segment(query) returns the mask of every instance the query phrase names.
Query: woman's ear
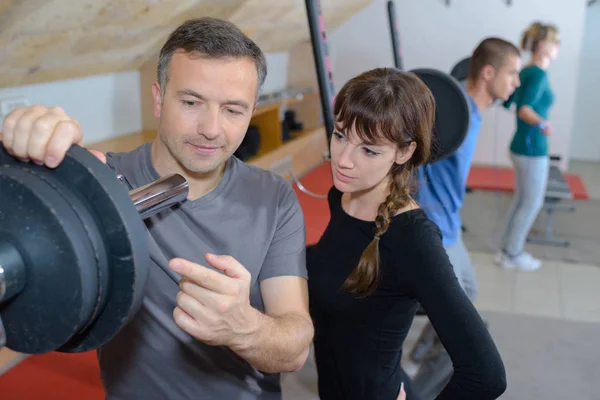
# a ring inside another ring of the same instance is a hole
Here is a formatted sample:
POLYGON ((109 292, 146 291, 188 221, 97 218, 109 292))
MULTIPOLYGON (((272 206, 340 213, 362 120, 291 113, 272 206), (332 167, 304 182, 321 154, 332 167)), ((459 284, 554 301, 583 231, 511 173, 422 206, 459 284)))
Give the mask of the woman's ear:
POLYGON ((396 158, 395 160, 396 164, 402 165, 404 164, 409 160, 410 160, 414 153, 417 147, 417 146, 416 142, 412 141, 409 145, 399 149, 398 148, 396 158))

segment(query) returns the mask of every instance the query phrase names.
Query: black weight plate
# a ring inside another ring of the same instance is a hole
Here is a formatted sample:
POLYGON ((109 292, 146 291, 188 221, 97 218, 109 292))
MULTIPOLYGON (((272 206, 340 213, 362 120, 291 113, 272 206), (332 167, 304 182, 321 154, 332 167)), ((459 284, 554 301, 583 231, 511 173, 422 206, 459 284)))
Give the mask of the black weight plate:
POLYGON ((429 88, 435 98, 436 106, 435 122, 431 152, 429 163, 441 160, 453 154, 464 141, 470 125, 470 120, 471 108, 464 91, 456 80, 449 75, 437 70, 427 69, 417 69, 410 71, 419 77, 429 88))
POLYGON ((96 317, 105 305, 107 298, 107 291, 109 275, 108 268, 107 252, 104 246, 104 238, 102 234, 99 230, 100 225, 89 209, 89 204, 82 195, 75 190, 71 190, 69 183, 64 181, 50 169, 32 164, 26 164, 18 162, 13 159, 14 167, 19 167, 29 171, 50 185, 58 194, 62 195, 66 202, 73 208, 80 220, 87 234, 87 239, 91 240, 95 264, 85 264, 80 267, 90 269, 86 272, 96 272, 98 281, 96 302, 93 313, 82 327, 87 327, 96 317))
POLYGON ((470 61, 470 57, 466 57, 457 63, 452 69, 450 73, 451 76, 461 83, 466 81, 468 77, 470 61))
POLYGON ((87 237, 91 242, 94 253, 94 264, 83 265, 82 268, 87 268, 90 273, 96 273, 98 282, 96 303, 92 314, 89 319, 82 327, 82 329, 87 328, 95 319, 106 304, 107 298, 107 290, 109 283, 109 278, 108 255, 104 243, 104 236, 100 231, 101 224, 98 221, 98 217, 93 215, 93 210, 89 209, 89 204, 81 194, 75 190, 71 190, 69 183, 61 180, 51 169, 40 167, 29 167, 36 168, 37 175, 41 177, 56 190, 57 193, 61 194, 77 214, 87 233, 87 237))
POLYGON ((34 173, 41 167, 19 162, 9 156, 0 147, 0 241, 6 241, 16 248, 24 262, 26 284, 22 291, 13 298, 0 305, 0 314, 6 330, 7 342, 6 346, 15 351, 30 354, 42 353, 54 350, 68 341, 89 318, 96 303, 98 285, 92 246, 78 217, 68 202, 47 183, 34 173))
POLYGON ((64 160, 53 172, 65 182, 69 182, 70 188, 81 194, 98 223, 98 227, 104 238, 104 246, 108 254, 109 280, 106 304, 90 327, 74 337, 64 346, 57 350, 64 352, 82 352, 96 349, 112 339, 124 325, 128 323, 138 310, 142 302, 148 271, 149 256, 146 228, 129 195, 128 188, 118 180, 113 170, 99 161, 96 157, 80 146, 74 145, 68 151, 64 160))

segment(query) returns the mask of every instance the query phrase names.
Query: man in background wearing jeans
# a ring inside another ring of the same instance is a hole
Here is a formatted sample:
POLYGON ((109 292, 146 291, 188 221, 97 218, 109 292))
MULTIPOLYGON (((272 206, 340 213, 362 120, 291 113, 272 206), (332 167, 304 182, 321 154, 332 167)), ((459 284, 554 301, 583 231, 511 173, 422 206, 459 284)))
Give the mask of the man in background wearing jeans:
MULTIPOLYGON (((481 124, 481 111, 487 109, 497 100, 506 101, 520 84, 519 73, 521 66, 519 49, 511 43, 499 38, 485 38, 473 52, 470 62, 466 93, 471 109, 470 127, 464 141, 454 154, 442 160, 422 166, 417 170, 418 184, 417 200, 432 221, 437 224, 443 234, 443 242, 459 282, 472 302, 476 299, 478 291, 477 281, 470 257, 461 237, 462 224, 460 214, 466 191, 466 185, 481 124)), ((452 374, 452 362, 439 341, 432 325, 428 322, 411 354, 412 361, 422 363, 414 380, 414 387, 420 393, 424 400, 432 399, 440 392, 452 374)))

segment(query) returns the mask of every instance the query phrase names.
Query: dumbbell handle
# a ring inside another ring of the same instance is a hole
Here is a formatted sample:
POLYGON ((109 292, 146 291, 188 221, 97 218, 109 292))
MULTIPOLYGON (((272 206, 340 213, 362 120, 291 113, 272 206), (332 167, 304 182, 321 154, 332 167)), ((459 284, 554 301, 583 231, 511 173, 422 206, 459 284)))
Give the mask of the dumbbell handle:
MULTIPOLYGON (((129 194, 136 208, 142 219, 146 219, 156 213, 162 210, 184 201, 188 194, 188 183, 180 174, 174 174, 159 179, 139 188, 130 191, 129 194)), ((119 176, 119 179, 123 180, 122 176, 119 176)))

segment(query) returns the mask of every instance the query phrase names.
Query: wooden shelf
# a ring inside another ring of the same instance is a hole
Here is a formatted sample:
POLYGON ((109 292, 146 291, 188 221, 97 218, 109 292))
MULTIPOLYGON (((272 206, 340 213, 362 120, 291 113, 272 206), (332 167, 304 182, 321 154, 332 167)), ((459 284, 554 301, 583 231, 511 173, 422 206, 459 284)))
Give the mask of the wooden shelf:
MULTIPOLYGON (((257 107, 250 123, 251 126, 256 126, 260 132, 261 140, 261 145, 258 152, 258 156, 264 155, 276 149, 284 144, 282 126, 281 120, 282 110, 291 106, 301 104, 305 102, 313 102, 318 99, 317 93, 312 92, 304 95, 302 98, 290 98, 280 101, 257 107)), ((317 128, 314 126, 309 126, 308 129, 317 128)), ((301 121, 305 118, 300 118, 301 121)))
POLYGON ((291 180, 291 176, 287 173, 289 169, 298 177, 300 177, 323 163, 325 153, 327 149, 327 142, 324 128, 301 131, 297 136, 287 141, 282 145, 276 149, 263 155, 259 155, 247 161, 248 164, 279 173, 284 176, 287 180, 291 180))
POLYGON ((258 106, 254 113, 253 118, 254 118, 263 113, 271 111, 275 109, 279 110, 281 107, 288 106, 301 103, 307 99, 307 97, 312 97, 316 95, 313 91, 310 93, 304 94, 302 98, 293 97, 287 98, 287 99, 270 103, 260 106, 258 106))

